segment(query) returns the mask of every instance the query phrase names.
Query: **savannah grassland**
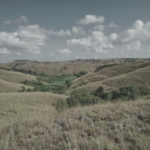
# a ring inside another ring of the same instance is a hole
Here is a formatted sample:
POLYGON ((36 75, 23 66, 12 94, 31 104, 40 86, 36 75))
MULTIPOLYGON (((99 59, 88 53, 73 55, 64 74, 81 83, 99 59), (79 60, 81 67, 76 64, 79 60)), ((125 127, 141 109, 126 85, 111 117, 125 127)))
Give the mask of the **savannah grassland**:
MULTIPOLYGON (((120 99, 117 101, 106 101, 105 103, 73 108, 67 108, 60 112, 56 110, 52 104, 56 102, 59 98, 67 99, 71 93, 75 93, 79 91, 86 91, 88 92, 96 90, 99 86, 103 86, 107 91, 116 90, 123 86, 133 85, 149 89, 150 81, 150 73, 149 69, 150 63, 148 60, 146 61, 123 63, 119 60, 121 63, 116 64, 117 60, 115 61, 115 65, 105 65, 113 60, 107 60, 107 63, 99 66, 99 62, 78 62, 73 65, 78 65, 81 63, 83 66, 89 64, 95 65, 95 69, 88 70, 88 69, 82 71, 87 71, 87 74, 73 80, 71 86, 66 89, 66 93, 62 94, 58 94, 49 92, 17 92, 18 89, 24 86, 21 82, 27 79, 33 80, 37 80, 36 76, 26 74, 18 72, 12 71, 11 64, 3 65, 3 69, 1 69, 0 79, 4 82, 9 82, 6 87, 10 90, 4 90, 3 85, 0 81, 0 149, 3 150, 74 150, 141 150, 150 150, 150 95, 140 96, 133 100, 124 101, 120 99), (15 88, 10 88, 13 83, 16 88, 16 91, 11 91, 15 88), (10 73, 12 74, 7 76, 6 74, 10 73), (15 85, 20 85, 19 88, 15 85)), ((67 63, 63 65, 64 69, 58 71, 65 73, 65 70, 70 73, 74 72, 67 69, 64 65, 70 66, 67 63)), ((76 73, 81 71, 76 69, 76 73)), ((60 81, 55 81, 55 83, 60 83, 60 81)), ((64 84, 63 80, 60 84, 64 84)), ((22 66, 18 66, 18 68, 22 66)))

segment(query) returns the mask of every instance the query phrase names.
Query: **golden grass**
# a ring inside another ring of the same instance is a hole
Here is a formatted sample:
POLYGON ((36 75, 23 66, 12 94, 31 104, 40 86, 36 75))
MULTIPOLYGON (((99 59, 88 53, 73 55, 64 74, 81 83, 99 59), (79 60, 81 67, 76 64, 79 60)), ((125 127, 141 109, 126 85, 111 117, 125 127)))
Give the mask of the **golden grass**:
POLYGON ((16 91, 21 90, 21 87, 24 86, 26 88, 32 88, 30 89, 34 88, 30 86, 26 86, 22 84, 18 83, 16 83, 5 81, 1 79, 0 80, 0 93, 4 93, 7 92, 5 93, 12 92, 18 92, 16 91))
POLYGON ((28 150, 32 149, 41 150, 41 149, 48 150, 56 150, 60 149, 65 150, 72 150, 74 147, 78 150, 118 150, 122 149, 127 150, 149 150, 150 144, 150 110, 149 112, 150 104, 150 97, 143 99, 137 99, 136 101, 120 102, 113 103, 109 102, 104 104, 91 106, 72 108, 60 113, 57 113, 54 108, 51 104, 57 99, 61 97, 66 98, 66 96, 61 95, 57 95, 49 93, 30 93, 30 95, 27 93, 20 93, 15 95, 14 93, 2 94, 0 98, 1 107, 0 111, 0 115, 2 119, 0 122, 0 150, 28 150))
POLYGON ((57 99, 62 98, 66 99, 68 97, 64 95, 55 94, 51 93, 33 92, 29 92, 27 93, 1 93, 0 96, 0 128, 7 125, 11 122, 12 123, 16 122, 18 120, 22 121, 30 118, 34 118, 39 117, 39 116, 41 112, 47 114, 52 120, 53 116, 53 112, 55 112, 54 107, 52 107, 52 103, 54 103, 57 99))
POLYGON ((89 73, 75 80, 74 80, 69 92, 82 91, 92 91, 96 90, 99 86, 105 86, 103 87, 107 90, 117 90, 121 87, 125 86, 129 86, 134 85, 139 87, 140 86, 145 87, 150 89, 148 85, 147 87, 148 83, 150 86, 150 61, 147 61, 143 62, 134 62, 130 63, 122 64, 115 66, 103 68, 93 73, 89 73), (76 87, 75 89, 73 88, 76 87))
POLYGON ((31 75, 29 75, 17 72, 12 71, 0 70, 0 79, 11 82, 16 83, 20 83, 22 81, 27 80, 31 80, 29 81, 33 80, 37 80, 35 76, 31 75))

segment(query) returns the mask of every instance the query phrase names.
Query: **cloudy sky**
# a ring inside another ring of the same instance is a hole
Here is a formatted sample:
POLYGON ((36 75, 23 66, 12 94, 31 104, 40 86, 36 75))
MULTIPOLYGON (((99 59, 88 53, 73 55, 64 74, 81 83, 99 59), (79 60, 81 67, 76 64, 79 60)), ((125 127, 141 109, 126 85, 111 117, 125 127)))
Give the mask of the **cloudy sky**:
POLYGON ((0 63, 11 62, 11 61, 24 59, 42 61, 57 61, 79 59, 101 59, 108 58, 145 57, 145 58, 150 57, 150 0, 0 0, 0 63))

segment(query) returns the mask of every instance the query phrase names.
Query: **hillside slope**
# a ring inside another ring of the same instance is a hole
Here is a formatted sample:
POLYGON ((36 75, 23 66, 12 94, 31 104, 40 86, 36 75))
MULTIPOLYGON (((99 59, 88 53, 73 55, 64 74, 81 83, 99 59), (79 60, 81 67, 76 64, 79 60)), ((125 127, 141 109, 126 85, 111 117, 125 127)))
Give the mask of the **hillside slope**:
POLYGON ((99 87, 100 86, 104 86, 106 90, 107 88, 108 90, 117 89, 117 90, 121 87, 131 85, 135 85, 139 87, 144 87, 149 88, 150 82, 150 61, 146 61, 142 62, 134 62, 117 65, 113 66, 109 66, 101 67, 95 71, 91 73, 89 73, 73 81, 72 86, 71 84, 70 92, 77 91, 85 91, 83 90, 93 91, 99 87))
POLYGON ((16 91, 21 90, 21 87, 24 86, 26 88, 31 88, 31 89, 34 87, 28 86, 22 85, 24 84, 10 82, 0 79, 0 93, 4 93, 7 92, 5 93, 10 92, 18 92, 16 91))
POLYGON ((0 79, 11 82, 16 83, 20 83, 21 81, 28 80, 28 81, 37 80, 35 76, 31 75, 24 74, 19 72, 9 71, 4 70, 0 70, 0 79))

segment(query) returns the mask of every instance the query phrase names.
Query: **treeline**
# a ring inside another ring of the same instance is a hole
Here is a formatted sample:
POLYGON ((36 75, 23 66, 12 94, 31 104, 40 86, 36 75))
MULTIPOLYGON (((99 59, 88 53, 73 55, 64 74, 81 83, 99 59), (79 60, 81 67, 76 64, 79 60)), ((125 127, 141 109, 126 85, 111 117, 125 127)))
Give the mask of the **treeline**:
POLYGON ((147 89, 142 87, 128 86, 120 88, 119 91, 113 91, 109 92, 105 91, 103 87, 101 86, 95 91, 90 93, 86 92, 74 93, 70 95, 70 97, 65 100, 61 99, 58 99, 56 103, 52 104, 55 106, 56 110, 60 111, 66 109, 64 108, 68 108, 80 106, 85 106, 97 104, 103 103, 109 101, 115 101, 124 100, 122 101, 130 100, 134 100, 140 96, 147 95, 149 95, 150 94, 150 90, 147 89))

